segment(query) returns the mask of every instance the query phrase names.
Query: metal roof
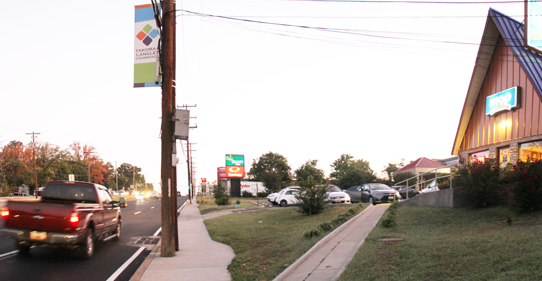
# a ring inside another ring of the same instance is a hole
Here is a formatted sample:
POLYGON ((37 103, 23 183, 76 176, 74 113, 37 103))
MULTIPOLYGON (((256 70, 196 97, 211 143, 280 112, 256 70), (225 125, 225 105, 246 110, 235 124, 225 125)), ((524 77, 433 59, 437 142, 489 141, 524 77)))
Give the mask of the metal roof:
POLYGON ((523 68, 541 99, 542 99, 542 54, 536 52, 525 47, 524 42, 524 25, 517 21, 493 9, 490 9, 488 15, 484 32, 482 38, 471 80, 465 101, 457 131, 452 151, 452 155, 457 155, 462 141, 466 131, 482 86, 493 57, 498 38, 502 37, 507 45, 511 48, 514 55, 523 68))

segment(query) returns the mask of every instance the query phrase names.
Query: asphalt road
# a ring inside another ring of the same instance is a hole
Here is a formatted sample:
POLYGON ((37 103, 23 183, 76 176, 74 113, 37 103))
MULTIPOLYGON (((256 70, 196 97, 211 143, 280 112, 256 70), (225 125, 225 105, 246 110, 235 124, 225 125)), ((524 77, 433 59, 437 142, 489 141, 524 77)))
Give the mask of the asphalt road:
MULTIPOLYGON (((129 201, 127 207, 122 209, 123 222, 122 226, 121 239, 117 241, 110 240, 104 243, 98 243, 93 257, 88 260, 78 259, 72 251, 45 247, 32 247, 28 256, 19 255, 12 240, 0 235, 0 280, 60 280, 75 280, 79 281, 90 280, 96 281, 105 280, 129 280, 150 252, 151 251, 134 244, 134 237, 154 236, 161 227, 160 199, 143 199, 135 201, 129 201), (130 258, 133 262, 127 262, 130 258)), ((178 197, 178 206, 185 202, 187 197, 178 197)), ((0 218, 0 229, 4 227, 0 218)))

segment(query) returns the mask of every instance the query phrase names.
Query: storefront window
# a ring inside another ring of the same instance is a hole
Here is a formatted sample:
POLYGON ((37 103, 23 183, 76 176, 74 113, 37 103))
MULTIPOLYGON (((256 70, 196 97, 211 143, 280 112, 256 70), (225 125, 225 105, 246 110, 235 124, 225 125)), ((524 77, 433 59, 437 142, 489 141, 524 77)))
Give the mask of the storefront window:
POLYGON ((510 159, 510 154, 509 156, 510 151, 509 147, 503 147, 498 149, 499 156, 499 162, 500 166, 505 166, 509 163, 510 159))
POLYGON ((520 145, 520 160, 524 162, 536 161, 541 159, 542 147, 542 141, 536 141, 534 142, 524 143, 520 145))
POLYGON ((470 155, 470 161, 473 162, 477 162, 484 163, 489 157, 489 151, 487 150, 483 151, 481 151, 474 153, 470 155))

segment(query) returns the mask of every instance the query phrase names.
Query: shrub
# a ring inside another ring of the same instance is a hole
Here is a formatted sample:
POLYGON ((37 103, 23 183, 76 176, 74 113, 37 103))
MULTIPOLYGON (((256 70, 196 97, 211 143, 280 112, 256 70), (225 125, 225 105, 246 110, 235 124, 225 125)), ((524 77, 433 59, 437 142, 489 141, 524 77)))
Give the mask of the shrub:
POLYGON ((396 215, 390 212, 387 212, 384 216, 381 221, 381 225, 386 228, 391 228, 395 227, 397 223, 396 220, 396 215))
POLYGON ((542 162, 540 161, 526 163, 520 162, 503 172, 504 176, 503 180, 504 184, 507 188, 509 201, 510 206, 520 212, 532 212, 542 209, 542 162))
POLYGON ((473 207, 478 208, 492 206, 502 203, 504 198, 505 198, 500 179, 500 169, 498 164, 494 159, 489 159, 482 163, 480 162, 469 163, 459 168, 457 172, 459 176, 456 180, 459 193, 466 198, 473 207))
POLYGON ((325 204, 325 200, 327 197, 326 190, 326 186, 321 185, 317 185, 313 182, 309 176, 308 186, 301 187, 299 192, 294 196, 300 201, 300 207, 299 211, 307 215, 315 215, 320 213, 324 210, 325 204))
POLYGON ((218 205, 229 205, 230 203, 230 198, 226 192, 226 188, 219 184, 215 187, 214 192, 215 203, 218 205))
POLYGON ((258 192, 257 195, 259 197, 267 197, 268 195, 268 193, 266 192, 258 192))
POLYGON ((242 197, 254 197, 252 193, 246 190, 242 192, 242 197))

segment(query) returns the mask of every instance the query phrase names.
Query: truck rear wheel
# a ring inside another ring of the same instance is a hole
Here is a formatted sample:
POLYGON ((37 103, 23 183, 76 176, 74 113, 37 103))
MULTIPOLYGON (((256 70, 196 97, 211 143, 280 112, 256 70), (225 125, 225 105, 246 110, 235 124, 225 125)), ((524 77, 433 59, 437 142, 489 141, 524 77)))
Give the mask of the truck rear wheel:
POLYGON ((93 255, 94 251, 94 232, 92 228, 87 228, 87 231, 84 238, 83 242, 80 246, 78 250, 79 250, 80 257, 84 259, 88 259, 93 255))
POLYGON ((17 245, 18 251, 19 249, 19 254, 24 255, 28 255, 29 253, 30 247, 31 246, 25 243, 21 244, 22 243, 18 243, 17 245))

